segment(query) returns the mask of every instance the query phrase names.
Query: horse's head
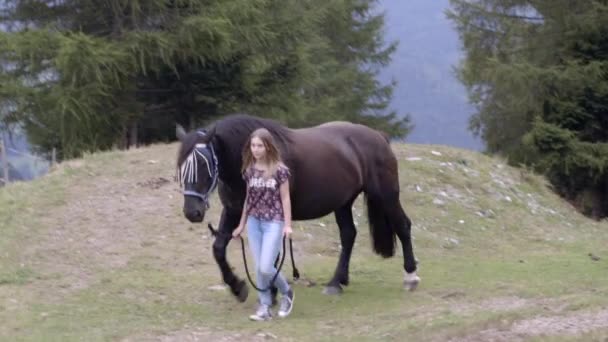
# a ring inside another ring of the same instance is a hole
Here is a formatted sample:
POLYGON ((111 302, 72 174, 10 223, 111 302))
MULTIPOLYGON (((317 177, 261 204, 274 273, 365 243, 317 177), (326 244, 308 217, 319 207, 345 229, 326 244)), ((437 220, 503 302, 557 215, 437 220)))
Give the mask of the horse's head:
POLYGON ((205 216, 206 211, 209 207, 209 196, 216 186, 218 181, 218 161, 213 147, 212 140, 215 131, 208 132, 200 130, 186 133, 182 127, 178 125, 176 132, 177 136, 181 142, 177 163, 177 178, 183 190, 184 200, 183 212, 186 218, 192 222, 202 222, 205 216))

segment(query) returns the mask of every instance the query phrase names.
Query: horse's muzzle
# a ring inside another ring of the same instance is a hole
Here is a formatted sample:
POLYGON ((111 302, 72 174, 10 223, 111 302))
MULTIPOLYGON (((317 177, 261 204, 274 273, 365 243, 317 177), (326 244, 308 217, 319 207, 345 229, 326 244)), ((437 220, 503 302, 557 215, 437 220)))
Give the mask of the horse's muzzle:
POLYGON ((199 223, 203 221, 205 214, 205 212, 201 210, 197 209, 194 210, 184 211, 184 215, 190 222, 195 223, 199 223))

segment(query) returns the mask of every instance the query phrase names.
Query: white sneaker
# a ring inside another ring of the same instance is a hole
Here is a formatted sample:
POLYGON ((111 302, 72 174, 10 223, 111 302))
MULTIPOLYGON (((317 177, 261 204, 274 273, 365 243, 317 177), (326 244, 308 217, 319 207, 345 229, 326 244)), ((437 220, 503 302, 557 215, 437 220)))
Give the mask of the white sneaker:
POLYGON ((295 297, 295 295, 292 288, 287 294, 281 297, 280 308, 278 312, 279 317, 283 318, 288 316, 291 312, 293 308, 293 304, 295 297))
POLYGON ((264 321, 271 320, 272 318, 272 314, 268 305, 260 305, 257 310, 255 314, 249 316, 250 320, 257 321, 264 321))

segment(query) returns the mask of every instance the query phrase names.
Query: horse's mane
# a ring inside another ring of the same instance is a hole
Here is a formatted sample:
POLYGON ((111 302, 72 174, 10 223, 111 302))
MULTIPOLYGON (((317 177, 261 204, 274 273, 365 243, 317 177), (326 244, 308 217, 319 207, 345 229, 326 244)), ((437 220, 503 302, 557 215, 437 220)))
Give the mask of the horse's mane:
MULTIPOLYGON (((225 151, 233 155, 241 156, 243 145, 253 131, 261 127, 266 128, 274 137, 275 141, 282 153, 288 153, 288 148, 292 141, 292 131, 275 120, 255 117, 244 114, 237 114, 228 116, 217 122, 215 127, 216 135, 220 136, 225 145, 231 151, 225 151)), ((285 158, 284 154, 282 157, 285 158)))
POLYGON ((199 129, 188 134, 183 139, 179 153, 177 164, 181 165, 191 152, 196 144, 203 141, 204 137, 197 132, 201 131, 214 132, 213 134, 221 139, 226 153, 232 156, 238 156, 239 161, 244 143, 255 129, 262 127, 266 128, 273 135, 278 146, 282 153, 284 159, 289 150, 288 148, 292 141, 292 131, 278 122, 274 120, 256 117, 245 114, 234 114, 225 117, 217 121, 205 129, 199 129))

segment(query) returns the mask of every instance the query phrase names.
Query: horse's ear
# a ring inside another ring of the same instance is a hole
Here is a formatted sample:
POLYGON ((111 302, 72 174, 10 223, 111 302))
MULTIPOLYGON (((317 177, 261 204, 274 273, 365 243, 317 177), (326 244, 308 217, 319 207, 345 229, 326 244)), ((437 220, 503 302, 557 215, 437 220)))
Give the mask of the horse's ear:
POLYGON ((182 126, 178 124, 176 124, 176 134, 177 138, 181 141, 183 141, 184 137, 186 136, 186 132, 182 126))
POLYGON ((213 138, 215 134, 216 130, 216 126, 214 124, 214 127, 213 125, 209 131, 208 136, 209 134, 210 138, 213 138))
POLYGON ((215 134, 216 128, 214 124, 208 131, 205 131, 204 135, 204 139, 206 143, 210 142, 213 138, 215 134))

